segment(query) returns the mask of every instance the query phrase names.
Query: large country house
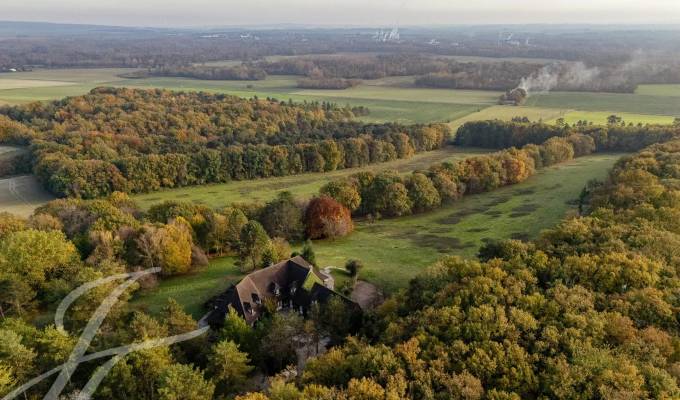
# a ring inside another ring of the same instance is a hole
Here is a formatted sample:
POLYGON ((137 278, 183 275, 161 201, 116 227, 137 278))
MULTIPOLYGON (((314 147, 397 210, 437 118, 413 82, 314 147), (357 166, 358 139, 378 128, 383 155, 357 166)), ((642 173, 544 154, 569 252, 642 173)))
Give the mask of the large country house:
POLYGON ((239 282, 208 302, 208 306, 212 310, 207 320, 211 326, 220 326, 229 311, 229 307, 233 307, 250 325, 254 324, 266 310, 265 305, 281 310, 291 311, 306 315, 311 305, 318 303, 323 304, 336 295, 353 308, 358 309, 356 304, 333 290, 334 282, 332 277, 316 270, 306 260, 298 256, 293 258, 254 272, 248 275, 239 282))

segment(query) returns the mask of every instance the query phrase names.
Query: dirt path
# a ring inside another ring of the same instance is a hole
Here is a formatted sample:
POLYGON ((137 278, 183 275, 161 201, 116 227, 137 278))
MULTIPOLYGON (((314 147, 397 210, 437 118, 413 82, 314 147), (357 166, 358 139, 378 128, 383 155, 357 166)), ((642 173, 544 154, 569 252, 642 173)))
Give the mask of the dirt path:
POLYGON ((358 281, 351 295, 351 299, 360 305, 361 308, 365 310, 374 308, 381 304, 384 300, 383 295, 378 288, 374 285, 365 281, 358 281))

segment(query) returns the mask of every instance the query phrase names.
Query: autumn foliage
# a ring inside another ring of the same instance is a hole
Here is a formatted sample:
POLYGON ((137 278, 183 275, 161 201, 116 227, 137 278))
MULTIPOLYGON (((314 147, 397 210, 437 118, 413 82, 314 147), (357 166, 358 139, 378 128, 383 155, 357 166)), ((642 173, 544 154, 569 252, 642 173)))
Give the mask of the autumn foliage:
POLYGON ((352 232, 354 228, 350 211, 344 206, 332 198, 327 196, 320 196, 311 200, 307 208, 305 217, 306 229, 308 237, 314 239, 342 237, 352 232))

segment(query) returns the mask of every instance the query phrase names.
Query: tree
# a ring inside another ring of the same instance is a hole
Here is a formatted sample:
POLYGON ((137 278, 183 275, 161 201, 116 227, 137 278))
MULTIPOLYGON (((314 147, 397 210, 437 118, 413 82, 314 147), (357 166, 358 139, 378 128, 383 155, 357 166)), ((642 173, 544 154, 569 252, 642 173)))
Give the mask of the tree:
POLYGON ((304 245, 301 253, 301 257, 305 259, 306 261, 315 266, 316 264, 316 257, 311 240, 307 240, 304 245))
POLYGON ((262 226, 256 221, 250 221, 243 226, 240 236, 239 253, 239 262, 243 271, 253 270, 261 266, 264 254, 271 245, 270 239, 262 226))
POLYGON ((201 371, 190 365, 174 364, 167 368, 164 372, 160 379, 158 390, 158 400, 211 400, 216 386, 210 381, 205 379, 201 371))
POLYGON ((259 346, 257 333, 236 311, 233 307, 229 307, 228 312, 224 319, 222 327, 219 332, 219 339, 222 341, 233 341, 240 349, 244 351, 252 357, 258 356, 258 346, 259 346))
POLYGON ((272 372, 278 371, 287 365, 296 363, 297 359, 296 351, 297 345, 296 341, 298 336, 303 332, 303 319, 295 313, 275 313, 264 329, 266 333, 261 342, 261 353, 269 359, 266 364, 272 372))
POLYGON ((410 214, 412 209, 412 202, 409 197, 406 187, 401 182, 396 182, 389 185, 386 189, 384 204, 385 208, 377 210, 388 216, 396 217, 410 214))
MULTIPOLYGON (((60 279, 67 279, 79 261, 79 255, 74 245, 68 241, 62 232, 54 231, 47 232, 30 229, 7 234, 4 239, 0 240, 0 276, 23 282, 36 291, 46 288, 49 279, 51 284, 60 279)), ((23 289, 20 293, 27 293, 23 289)), ((22 298, 27 297, 22 294, 22 298)))
POLYGON ((438 207, 441 202, 441 198, 432 181, 428 177, 421 173, 415 173, 410 176, 407 182, 408 195, 413 205, 413 210, 417 212, 423 212, 438 207))
POLYGON ((622 123, 622 118, 616 115, 611 115, 607 117, 607 124, 610 125, 617 125, 622 123))
POLYGON ((193 242, 188 224, 182 217, 179 217, 168 224, 160 227, 148 226, 137 240, 137 245, 143 257, 146 261, 149 267, 161 267, 163 275, 169 276, 187 273, 191 267, 193 242))
POLYGON ((345 268, 348 272, 353 280, 353 284, 356 286, 360 270, 363 268, 363 264, 361 261, 357 260, 348 260, 346 264, 345 263, 345 268))
POLYGON ((8 234, 26 229, 26 222, 25 220, 14 215, 6 212, 0 212, 0 240, 7 236, 8 234))
POLYGON ((301 238, 303 233, 302 216, 302 209, 297 205, 290 192, 280 192, 277 198, 266 204, 261 212, 260 221, 262 225, 271 237, 281 237, 288 240, 295 240, 301 238))
POLYGON ((14 378, 14 374, 12 368, 0 362, 0 395, 6 395, 12 388, 16 383, 16 379, 14 378))
POLYGON ((307 207, 305 214, 306 233, 310 239, 335 238, 345 236, 350 233, 354 227, 349 210, 341 204, 330 197, 326 196, 320 196, 312 199, 307 207))
POLYGON ((209 368, 213 377, 218 384, 222 392, 227 393, 231 393, 239 389, 245 383, 247 376, 254 368, 249 365, 250 361, 247 353, 241 352, 237 344, 230 340, 223 340, 214 346, 209 357, 209 368))
POLYGON ((350 179, 344 179, 336 181, 332 181, 323 186, 320 190, 320 194, 333 198, 352 212, 358 209, 361 203, 361 197, 355 184, 350 179))

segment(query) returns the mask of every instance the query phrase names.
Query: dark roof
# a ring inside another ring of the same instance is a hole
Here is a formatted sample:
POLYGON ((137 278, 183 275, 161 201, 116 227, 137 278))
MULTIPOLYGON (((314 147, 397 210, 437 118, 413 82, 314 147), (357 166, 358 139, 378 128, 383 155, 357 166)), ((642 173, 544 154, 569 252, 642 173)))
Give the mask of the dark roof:
POLYGON ((209 301, 208 305, 214 310, 208 320, 211 325, 217 324, 223 320, 226 315, 229 306, 233 307, 247 322, 251 324, 258 320, 264 310, 264 302, 268 299, 287 300, 297 299, 297 294, 304 291, 295 290, 295 294, 291 295, 291 288, 301 288, 312 272, 317 278, 322 279, 314 270, 312 265, 299 256, 251 273, 237 284, 232 286, 223 293, 209 301), (277 299, 277 288, 280 295, 277 299))

